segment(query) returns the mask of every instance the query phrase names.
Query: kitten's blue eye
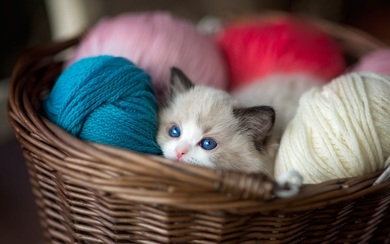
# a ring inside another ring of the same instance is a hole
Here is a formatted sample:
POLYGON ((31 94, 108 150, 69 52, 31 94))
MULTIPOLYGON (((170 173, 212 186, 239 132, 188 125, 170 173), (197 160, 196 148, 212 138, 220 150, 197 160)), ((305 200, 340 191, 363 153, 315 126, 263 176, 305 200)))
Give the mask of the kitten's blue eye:
POLYGON ((217 145, 217 141, 216 143, 213 139, 207 138, 205 139, 200 142, 200 146, 204 149, 206 150, 210 150, 214 149, 217 145))
POLYGON ((180 135, 180 128, 176 125, 174 125, 170 127, 169 131, 169 135, 172 137, 179 137, 180 135))

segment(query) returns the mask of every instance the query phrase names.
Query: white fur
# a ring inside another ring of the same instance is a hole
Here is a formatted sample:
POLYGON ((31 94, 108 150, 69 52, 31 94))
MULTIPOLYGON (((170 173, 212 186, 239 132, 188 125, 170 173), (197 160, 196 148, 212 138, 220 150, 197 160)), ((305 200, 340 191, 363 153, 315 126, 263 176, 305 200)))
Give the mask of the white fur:
POLYGON ((245 106, 268 105, 273 107, 276 111, 275 132, 279 135, 281 135, 285 129, 287 125, 295 115, 301 95, 312 88, 317 87, 325 83, 325 81, 321 79, 305 74, 273 74, 252 83, 244 88, 234 91, 232 95, 235 98, 245 106))
POLYGON ((184 122, 181 126, 179 125, 181 132, 181 136, 177 138, 173 138, 162 146, 162 149, 165 157, 176 160, 178 159, 176 153, 176 148, 183 144, 189 144, 190 146, 189 151, 183 155, 180 161, 197 165, 205 166, 213 168, 216 166, 212 163, 208 153, 204 149, 199 146, 199 142, 203 139, 205 135, 193 119, 188 119, 190 120, 184 122))

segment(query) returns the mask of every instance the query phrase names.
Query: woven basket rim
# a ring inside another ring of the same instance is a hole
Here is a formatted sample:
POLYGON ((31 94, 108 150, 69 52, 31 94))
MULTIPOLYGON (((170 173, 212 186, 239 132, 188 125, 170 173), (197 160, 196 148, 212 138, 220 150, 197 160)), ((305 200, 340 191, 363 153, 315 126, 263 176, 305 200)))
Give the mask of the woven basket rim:
MULTIPOLYGON (((161 157, 141 154, 108 146, 82 141, 72 136, 41 116, 38 109, 41 91, 48 83, 52 82, 61 70, 60 62, 55 59, 57 53, 76 44, 80 41, 80 37, 74 39, 42 45, 34 48, 25 53, 16 63, 12 76, 9 100, 9 119, 16 135, 22 146, 30 152, 30 157, 37 162, 42 158, 50 162, 49 166, 59 172, 65 181, 82 186, 123 199, 143 203, 162 204, 185 209, 202 210, 220 210, 239 211, 245 213, 260 211, 280 211, 285 212, 304 211, 352 200, 376 192, 390 189, 390 180, 374 186, 373 183, 384 170, 362 176, 328 181, 318 184, 305 184, 298 195, 288 199, 276 198, 271 193, 276 186, 275 182, 261 174, 247 174, 239 172, 223 171, 197 166, 177 163, 161 157)), ((366 34, 352 30, 358 36, 359 44, 368 43, 360 54, 380 48, 385 45, 366 34)), ((329 27, 331 23, 326 23, 324 28, 328 31, 336 29, 338 33, 349 33, 343 26, 329 27)), ((47 174, 53 173, 47 169, 47 174)))

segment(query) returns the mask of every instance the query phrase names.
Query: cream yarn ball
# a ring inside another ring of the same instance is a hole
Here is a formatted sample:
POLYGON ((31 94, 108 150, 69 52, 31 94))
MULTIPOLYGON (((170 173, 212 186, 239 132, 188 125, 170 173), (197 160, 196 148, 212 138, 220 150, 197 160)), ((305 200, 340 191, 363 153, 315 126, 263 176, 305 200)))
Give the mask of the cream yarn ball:
POLYGON ((296 170, 304 177, 304 183, 318 183, 333 179, 358 176, 382 169, 386 166, 385 162, 390 154, 390 76, 385 76, 374 73, 351 73, 339 77, 322 87, 314 88, 302 95, 296 115, 288 125, 282 137, 279 151, 276 159, 275 170, 276 179, 285 172, 296 170))

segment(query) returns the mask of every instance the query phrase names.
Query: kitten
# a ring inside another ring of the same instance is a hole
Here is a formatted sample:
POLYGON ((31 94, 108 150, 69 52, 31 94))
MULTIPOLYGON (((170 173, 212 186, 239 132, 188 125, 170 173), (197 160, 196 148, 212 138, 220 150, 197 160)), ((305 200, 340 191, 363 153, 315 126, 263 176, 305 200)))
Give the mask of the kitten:
POLYGON ((226 169, 247 172, 263 172, 273 177, 274 159, 278 146, 271 133, 275 118, 275 113, 273 108, 266 106, 242 107, 226 92, 205 86, 195 85, 187 78, 183 72, 176 68, 171 68, 171 99, 168 104, 160 109, 159 120, 160 125, 157 138, 157 142, 161 147, 165 157, 187 163, 221 169, 226 169))

